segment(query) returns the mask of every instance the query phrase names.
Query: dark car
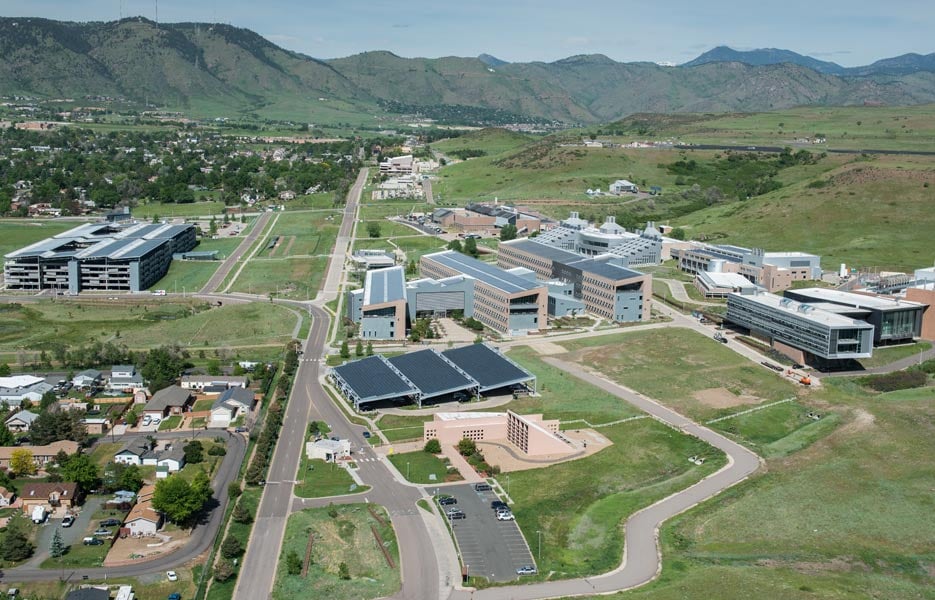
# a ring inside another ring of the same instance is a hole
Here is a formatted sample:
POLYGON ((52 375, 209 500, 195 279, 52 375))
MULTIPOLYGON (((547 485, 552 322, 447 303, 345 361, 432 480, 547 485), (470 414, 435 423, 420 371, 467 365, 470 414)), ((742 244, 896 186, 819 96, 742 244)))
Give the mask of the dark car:
POLYGON ((111 518, 100 521, 100 527, 112 527, 121 525, 122 521, 118 519, 114 518, 111 518))
POLYGON ((106 542, 98 538, 97 538, 85 537, 82 544, 91 546, 102 545, 106 542))
POLYGON ((439 504, 442 505, 452 505, 457 504, 457 499, 449 496, 445 496, 447 497, 441 497, 439 500, 439 504))
POLYGON ((460 512, 449 513, 447 517, 451 520, 455 520, 466 519, 466 517, 465 513, 458 511, 460 512))
POLYGON ((473 488, 477 491, 489 491, 492 489, 490 485, 486 483, 476 483, 473 488))
POLYGON ((168 595, 168 600, 181 600, 182 597, 180 593, 176 592, 168 595))
POLYGON ((362 433, 363 437, 369 439, 371 436, 371 432, 368 430, 364 430, 362 433))
POLYGON ((508 505, 504 502, 499 500, 491 501, 491 509, 498 511, 506 509, 507 510, 509 509, 508 505))

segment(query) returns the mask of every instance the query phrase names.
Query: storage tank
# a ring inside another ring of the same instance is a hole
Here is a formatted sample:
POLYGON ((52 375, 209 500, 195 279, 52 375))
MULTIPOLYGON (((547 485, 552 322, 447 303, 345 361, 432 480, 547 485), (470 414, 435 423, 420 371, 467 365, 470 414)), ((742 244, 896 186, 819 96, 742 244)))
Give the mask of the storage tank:
POLYGON ((712 259, 709 264, 708 268, 708 272, 717 273, 722 273, 724 270, 725 260, 721 259, 712 259))

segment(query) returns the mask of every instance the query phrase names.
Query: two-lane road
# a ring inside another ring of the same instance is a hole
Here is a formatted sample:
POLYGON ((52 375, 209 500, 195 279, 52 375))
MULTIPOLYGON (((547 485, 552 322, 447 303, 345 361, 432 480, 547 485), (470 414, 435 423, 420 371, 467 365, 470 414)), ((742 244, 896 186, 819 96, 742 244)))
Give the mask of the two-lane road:
POLYGON ((228 275, 241 258, 247 253, 257 239, 262 235, 265 228, 273 213, 269 212, 263 212, 258 216, 255 224, 251 231, 231 254, 227 257, 223 263, 200 291, 201 294, 210 294, 217 291, 228 275))

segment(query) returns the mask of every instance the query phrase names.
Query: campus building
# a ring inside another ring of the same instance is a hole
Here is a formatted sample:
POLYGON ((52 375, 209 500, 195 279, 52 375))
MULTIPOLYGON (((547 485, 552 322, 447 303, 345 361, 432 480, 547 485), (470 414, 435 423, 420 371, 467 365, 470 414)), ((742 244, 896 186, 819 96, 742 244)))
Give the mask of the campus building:
MULTIPOLYGON (((650 303, 652 291, 651 276, 620 265, 612 257, 588 258, 577 253, 540 243, 535 240, 510 240, 499 245, 498 265, 507 269, 526 268, 540 278, 572 284, 571 298, 580 300, 588 312, 609 320, 621 322, 645 321, 650 319, 650 303)), ((553 302, 558 303, 562 297, 556 297, 553 302)), ((558 296, 564 295, 557 287, 558 296)))
POLYGON ((774 348, 798 362, 812 362, 811 357, 824 361, 867 358, 872 354, 874 326, 867 322, 855 319, 766 292, 750 294, 731 293, 727 297, 727 309, 726 320, 749 330, 752 334, 769 342, 774 348))
POLYGON ((644 230, 636 233, 630 232, 616 223, 614 216, 608 216, 603 224, 598 227, 591 226, 589 222, 579 217, 577 212, 572 212, 570 218, 560 222, 559 226, 541 234, 534 240, 538 243, 588 257, 597 257, 606 255, 625 266, 641 266, 658 264, 669 255, 665 250, 665 239, 651 222, 644 230))
POLYGON ((685 248, 672 248, 672 256, 678 258, 680 270, 696 275, 703 272, 739 273, 753 283, 771 292, 781 291, 790 288, 794 282, 821 279, 820 256, 799 252, 767 252, 756 248, 752 249, 730 245, 717 245, 695 242, 690 242, 685 248))
POLYGON ((865 321, 874 326, 874 345, 905 342, 909 342, 921 335, 923 315, 926 308, 926 304, 894 298, 848 292, 824 288, 805 288, 794 290, 786 290, 783 296, 815 307, 865 321))
POLYGON ((406 336, 407 297, 406 292, 405 273, 402 265, 388 268, 367 271, 364 288, 348 292, 347 310, 349 319, 360 325, 358 334, 361 339, 388 339, 403 340, 406 336))
POLYGON ((532 281, 452 250, 421 256, 420 269, 423 276, 439 280, 459 276, 468 276, 474 279, 474 300, 473 317, 491 329, 507 335, 520 335, 533 331, 543 331, 547 328, 548 288, 544 283, 532 281))
POLYGON ((491 441, 507 441, 527 456, 560 455, 573 453, 577 450, 559 437, 559 420, 544 420, 542 414, 519 415, 511 411, 503 413, 487 412, 464 412, 436 413, 431 421, 427 421, 424 425, 423 438, 425 442, 436 438, 442 445, 453 446, 465 438, 478 442, 491 441))
POLYGON ((187 252, 196 246, 195 227, 190 224, 139 224, 123 227, 113 223, 96 223, 82 225, 5 255, 4 276, 7 288, 19 290, 51 289, 74 294, 87 290, 134 292, 145 290, 162 278, 168 270, 173 255, 187 252))
POLYGON ((451 316, 453 312, 460 311, 464 318, 473 317, 474 313, 474 289, 475 279, 467 275, 459 275, 437 280, 429 278, 423 278, 406 283, 407 306, 410 322, 422 317, 451 316))

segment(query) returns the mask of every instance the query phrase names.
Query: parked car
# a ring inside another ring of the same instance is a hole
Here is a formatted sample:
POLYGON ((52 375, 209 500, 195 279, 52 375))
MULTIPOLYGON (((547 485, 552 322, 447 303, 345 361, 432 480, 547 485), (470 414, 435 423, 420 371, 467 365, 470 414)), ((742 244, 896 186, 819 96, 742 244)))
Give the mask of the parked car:
POLYGON ((249 431, 248 430, 248 428, 244 426, 238 426, 237 428, 236 426, 235 432, 240 433, 249 431))
POLYGON ((490 485, 486 483, 476 483, 473 488, 477 491, 489 491, 492 489, 490 485))
POLYGON ((142 425, 145 426, 149 426, 152 422, 152 417, 148 415, 145 415, 142 420, 142 425))
POLYGON ((450 513, 449 512, 448 516, 450 520, 456 520, 465 519, 466 517, 465 513, 458 511, 460 512, 450 513))
POLYGON ((497 512, 497 521, 510 521, 515 519, 512 513, 508 511, 497 512))
POLYGON ((364 430, 362 433, 363 437, 368 439, 371 438, 371 432, 368 430, 364 430))
POLYGON ((99 526, 102 528, 118 526, 122 524, 121 520, 114 518, 110 518, 100 521, 99 526))
POLYGON ((532 575, 537 573, 536 567, 531 566, 523 566, 516 570, 517 575, 532 575))
POLYGON ((509 509, 508 505, 504 502, 500 500, 495 500, 491 502, 491 508, 499 512, 503 510, 507 510, 509 509))
POLYGON ((444 496, 439 498, 439 505, 452 505, 457 504, 457 499, 449 496, 444 496))
POLYGON ((176 592, 168 595, 168 600, 181 600, 182 597, 180 593, 176 592))
POLYGON ((72 526, 75 520, 75 517, 71 515, 67 515, 63 518, 62 522, 62 526, 63 528, 67 528, 72 526))
POLYGON ((102 545, 104 544, 104 541, 98 538, 90 537, 85 537, 82 544, 91 546, 102 545))
POLYGON ((166 572, 167 579, 172 582, 178 581, 178 576, 176 572, 171 570, 166 572))
POLYGON ((110 530, 102 528, 98 528, 100 529, 95 530, 93 534, 95 536, 110 536, 113 534, 110 530))
POLYGON ((154 425, 158 425, 160 424, 162 420, 159 418, 153 418, 151 422, 153 426, 154 425))

